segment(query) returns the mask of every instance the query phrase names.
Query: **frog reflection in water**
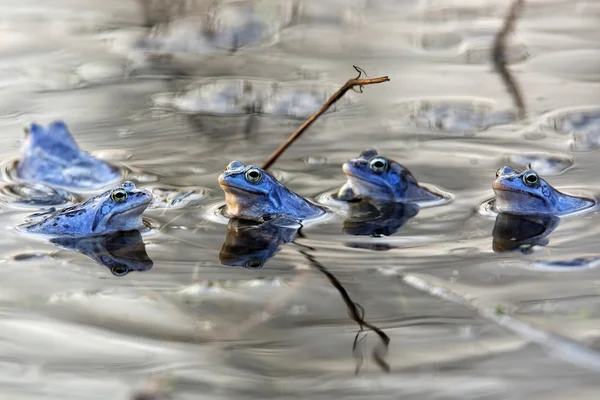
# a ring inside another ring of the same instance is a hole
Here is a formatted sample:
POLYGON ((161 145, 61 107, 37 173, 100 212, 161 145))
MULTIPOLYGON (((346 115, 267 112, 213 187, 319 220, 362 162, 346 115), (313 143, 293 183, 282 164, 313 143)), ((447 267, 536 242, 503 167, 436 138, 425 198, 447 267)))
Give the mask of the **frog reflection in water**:
POLYGON ((420 209, 417 203, 388 202, 374 204, 364 199, 357 202, 350 203, 349 216, 344 220, 343 227, 343 232, 347 234, 359 236, 370 236, 375 237, 392 235, 405 225, 409 220, 417 215, 420 209))
POLYGON ((340 200, 348 201, 366 198, 376 201, 409 201, 413 202, 438 200, 439 196, 420 186, 410 171, 394 161, 379 155, 375 149, 367 149, 361 153, 358 158, 351 159, 344 163, 342 168, 348 180, 340 189, 337 196, 340 200))
POLYGON ((251 165, 247 166, 238 161, 232 161, 219 177, 219 183, 225 193, 226 201, 225 215, 232 217, 254 220, 259 220, 278 215, 285 215, 300 220, 314 218, 325 213, 324 209, 289 190, 270 174, 258 167, 251 165))
POLYGON ((553 188, 534 171, 530 169, 520 173, 507 166, 497 171, 495 180, 492 185, 495 195, 494 207, 497 212, 508 212, 516 214, 550 214, 557 215, 575 212, 594 206, 594 200, 572 196, 562 193, 553 188))
POLYGON ((120 172, 114 167, 96 158, 79 148, 70 133, 65 123, 61 121, 54 121, 47 128, 32 122, 25 130, 26 136, 21 148, 21 157, 17 166, 17 177, 23 181, 30 182, 40 182, 55 185, 65 186, 80 189, 95 189, 114 182, 120 178, 120 172))
POLYGON ((228 224, 225 241, 222 246, 219 256, 220 263, 225 266, 242 266, 248 269, 260 269, 278 250, 280 245, 293 241, 301 225, 287 216, 283 216, 263 222, 252 221, 235 218, 230 219, 228 224))
POLYGON ((546 246, 549 242, 548 237, 556 228, 560 222, 560 218, 556 216, 547 214, 519 215, 504 213, 499 213, 496 219, 492 233, 493 237, 493 251, 497 253, 513 251, 519 251, 525 254, 529 254, 533 252, 535 246, 546 246))
POLYGON ((152 196, 150 192, 144 189, 137 189, 132 182, 126 181, 119 187, 105 192, 83 203, 60 210, 43 214, 31 222, 20 225, 19 229, 25 232, 53 236, 86 236, 101 235, 119 231, 125 231, 143 228, 142 214, 152 200, 152 196))
POLYGON ((136 230, 131 231, 115 232, 106 235, 96 236, 74 237, 60 237, 51 239, 50 242, 61 248, 78 252, 89 257, 97 263, 110 269, 111 273, 115 276, 120 277, 127 275, 130 271, 146 271, 152 268, 153 262, 146 252, 144 243, 140 232, 136 230))

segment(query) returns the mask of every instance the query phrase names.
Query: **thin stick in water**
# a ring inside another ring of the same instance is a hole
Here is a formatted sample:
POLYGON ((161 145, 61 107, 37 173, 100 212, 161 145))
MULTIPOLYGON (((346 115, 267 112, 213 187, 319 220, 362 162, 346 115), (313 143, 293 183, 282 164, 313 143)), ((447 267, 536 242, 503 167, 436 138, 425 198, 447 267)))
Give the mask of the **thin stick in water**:
POLYGON ((330 97, 320 109, 311 116, 272 154, 265 162, 261 168, 265 170, 272 166, 275 162, 288 147, 321 115, 326 112, 329 108, 345 95, 347 91, 357 86, 362 94, 362 86, 383 83, 391 80, 386 76, 375 78, 361 79, 362 74, 365 73, 362 69, 356 66, 353 66, 358 73, 358 77, 349 80, 334 94, 330 97))

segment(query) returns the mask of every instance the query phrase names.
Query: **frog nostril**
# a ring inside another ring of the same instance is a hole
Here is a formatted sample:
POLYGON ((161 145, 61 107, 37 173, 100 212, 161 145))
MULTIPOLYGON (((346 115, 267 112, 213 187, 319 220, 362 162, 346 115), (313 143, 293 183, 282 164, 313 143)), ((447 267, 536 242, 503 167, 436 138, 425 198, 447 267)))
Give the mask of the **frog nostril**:
POLYGON ((356 161, 355 161, 352 163, 354 167, 358 167, 359 165, 360 164, 356 161))

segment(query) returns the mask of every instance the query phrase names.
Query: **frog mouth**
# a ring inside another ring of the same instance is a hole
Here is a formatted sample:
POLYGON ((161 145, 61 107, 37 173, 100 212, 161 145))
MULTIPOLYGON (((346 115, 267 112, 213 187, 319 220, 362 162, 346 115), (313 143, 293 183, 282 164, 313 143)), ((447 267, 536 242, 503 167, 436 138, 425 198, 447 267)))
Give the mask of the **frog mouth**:
POLYGON ((348 172, 346 172, 347 177, 352 178, 350 179, 355 179, 365 184, 365 186, 370 186, 376 188, 381 188, 388 189, 390 188, 386 185, 381 185, 374 182, 373 181, 361 176, 348 172))
POLYGON ((150 202, 148 201, 134 207, 123 210, 112 214, 108 220, 109 221, 118 216, 126 216, 141 209, 142 209, 142 211, 149 206, 150 202))
POLYGON ((226 194, 227 192, 234 195, 239 195, 248 193, 258 195, 263 195, 267 194, 263 192, 246 189, 241 188, 236 186, 229 185, 225 183, 221 183, 219 184, 223 187, 227 187, 226 194))
POLYGON ((524 197, 541 199, 543 202, 544 198, 543 197, 535 193, 521 189, 514 188, 507 185, 501 181, 495 180, 492 185, 493 189, 497 196, 506 200, 515 200, 520 197, 524 197))

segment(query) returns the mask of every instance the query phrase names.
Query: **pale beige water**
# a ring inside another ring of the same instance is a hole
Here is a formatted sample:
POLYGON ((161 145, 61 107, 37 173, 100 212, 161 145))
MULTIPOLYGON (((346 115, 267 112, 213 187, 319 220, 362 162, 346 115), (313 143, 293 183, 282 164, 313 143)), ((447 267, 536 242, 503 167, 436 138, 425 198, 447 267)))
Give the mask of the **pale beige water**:
MULTIPOLYGON (((530 0, 510 42, 508 56, 529 108, 526 121, 450 133, 441 122, 428 128, 427 110, 414 119, 415 104, 466 101, 484 114, 511 109, 513 103, 487 60, 492 39, 509 4, 504 1, 304 1, 294 14, 292 5, 270 1, 257 2, 252 26, 260 35, 223 38, 211 44, 195 38, 168 42, 183 52, 170 57, 166 46, 151 58, 132 45, 144 31, 140 5, 132 1, 3 1, 1 5, 0 73, 1 157, 6 165, 18 156, 23 124, 35 120, 44 124, 60 117, 67 122, 82 147, 129 169, 129 179, 158 193, 194 193, 172 207, 161 199, 145 214, 154 231, 142 237, 153 268, 119 278, 84 255, 18 234, 13 228, 31 211, 2 202, 0 223, 4 230, 0 244, 0 399, 126 399, 151 379, 164 378, 175 399, 277 398, 462 399, 594 399, 598 397, 599 271, 597 265, 600 217, 596 212, 565 219, 532 254, 492 252, 493 216, 483 215, 480 205, 492 197, 491 185, 496 169, 506 164, 524 168, 523 154, 537 157, 536 167, 554 187, 577 194, 600 195, 598 153, 593 135, 556 132, 553 116, 600 108, 600 5, 596 1, 530 0), (220 266, 219 255, 226 234, 226 221, 213 214, 224 198, 215 178, 232 159, 259 164, 299 125, 300 120, 270 115, 196 116, 151 107, 156 96, 178 92, 199 79, 223 77, 263 78, 291 86, 335 88, 354 75, 353 63, 373 76, 388 75, 392 82, 364 88, 314 125, 277 163, 272 171, 297 193, 339 208, 335 216, 303 228, 304 237, 280 246, 280 251, 259 270, 220 266), (452 194, 449 204, 423 209, 396 234, 381 239, 342 234, 345 212, 329 198, 344 182, 341 164, 370 145, 407 166, 420 181, 452 194), (386 359, 391 373, 384 372, 370 356, 382 346, 373 331, 352 350, 357 329, 339 293, 300 251, 304 246, 345 288, 352 299, 364 308, 365 320, 381 328, 391 339, 386 359), (560 267, 549 263, 589 257, 586 268, 560 267), (358 375, 354 375, 360 353, 364 359, 358 375), (236 52, 222 50, 233 42, 236 52)), ((190 16, 202 6, 185 12, 192 27, 200 18, 190 16)))

